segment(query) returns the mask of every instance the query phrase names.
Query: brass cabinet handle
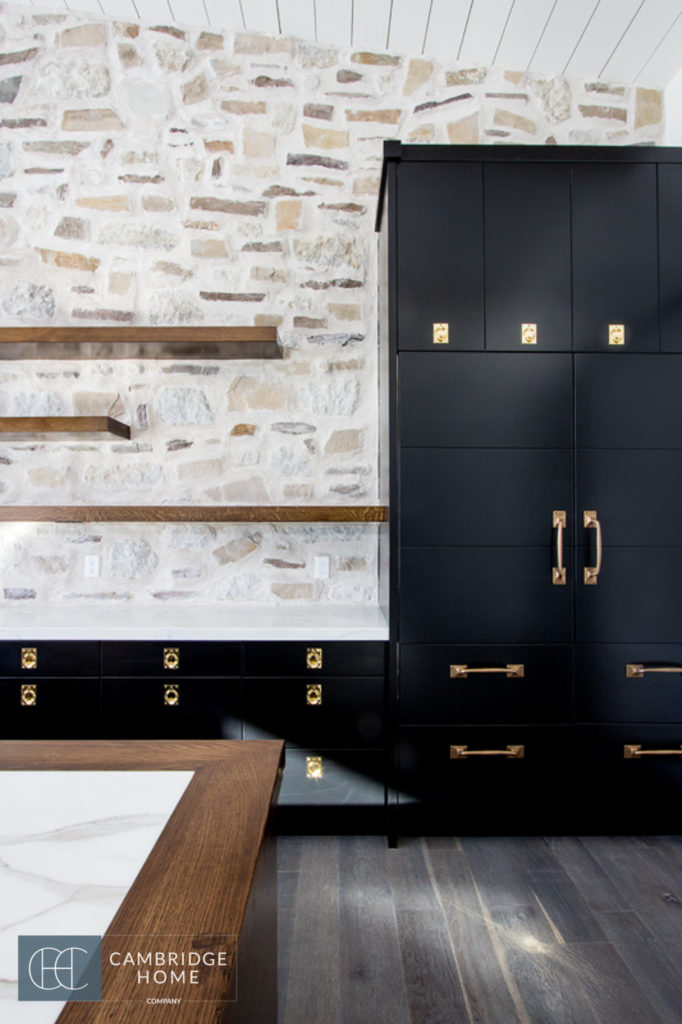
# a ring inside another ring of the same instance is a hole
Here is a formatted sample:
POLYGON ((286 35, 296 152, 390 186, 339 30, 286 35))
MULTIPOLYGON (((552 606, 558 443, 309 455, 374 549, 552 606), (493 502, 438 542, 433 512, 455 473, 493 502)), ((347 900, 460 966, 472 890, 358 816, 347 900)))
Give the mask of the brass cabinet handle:
POLYGON ((22 684, 20 688, 20 705, 26 707, 36 706, 37 702, 37 684, 33 683, 29 684, 22 684))
POLYGON ((322 669, 323 655, 323 648, 308 647, 306 650, 306 668, 316 670, 322 669))
POLYGON ((25 670, 35 670, 37 667, 38 658, 37 653, 37 648, 33 647, 21 647, 21 668, 25 670))
POLYGON ((584 511, 584 528, 596 529, 596 564, 592 567, 584 567, 584 584, 589 585, 596 585, 598 581, 598 577, 601 570, 602 560, 602 532, 596 511, 592 510, 588 511, 584 511))
POLYGON ((467 678, 471 674, 505 674, 507 678, 523 678, 525 673, 524 664, 507 664, 503 666, 498 666, 474 668, 465 665, 450 665, 450 678, 457 679, 467 678))
POLYGON ((179 706, 180 698, 179 683, 175 683, 173 684, 164 684, 163 701, 164 705, 169 706, 179 706))
POLYGON ((311 779, 319 779, 324 777, 324 773, 323 760, 321 756, 306 756, 306 778, 311 779))
POLYGON ((648 666, 641 664, 626 664, 626 677, 631 678, 639 678, 643 677, 645 673, 661 673, 682 674, 682 666, 664 666, 660 667, 648 666))
POLYGON ((306 705, 319 706, 322 704, 322 685, 318 683, 315 684, 311 683, 306 685, 306 705))
POLYGON ((467 745, 450 745, 450 759, 462 759, 471 756, 499 756, 516 759, 523 759, 525 755, 525 745, 507 745, 504 750, 469 750, 467 745))
POLYGON ((173 647, 163 647, 163 668, 167 670, 176 670, 179 668, 180 662, 179 648, 173 647))
POLYGON ((642 756, 675 756, 682 757, 682 746, 678 749, 653 749, 645 750, 638 744, 624 744, 624 759, 633 759, 642 756))
POLYGON ((553 510, 553 526, 556 530, 556 565, 552 567, 552 581, 553 585, 566 585, 566 570, 563 564, 563 532, 566 526, 566 512, 563 510, 553 510))

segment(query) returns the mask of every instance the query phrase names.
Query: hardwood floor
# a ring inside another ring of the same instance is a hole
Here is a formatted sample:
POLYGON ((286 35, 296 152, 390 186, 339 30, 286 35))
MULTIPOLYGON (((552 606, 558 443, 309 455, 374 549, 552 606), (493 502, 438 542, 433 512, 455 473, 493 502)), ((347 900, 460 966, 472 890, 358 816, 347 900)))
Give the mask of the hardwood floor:
POLYGON ((435 838, 402 840, 397 850, 390 850, 381 837, 281 837, 279 841, 279 1024, 679 1024, 682 1020, 682 836, 669 837, 435 838))

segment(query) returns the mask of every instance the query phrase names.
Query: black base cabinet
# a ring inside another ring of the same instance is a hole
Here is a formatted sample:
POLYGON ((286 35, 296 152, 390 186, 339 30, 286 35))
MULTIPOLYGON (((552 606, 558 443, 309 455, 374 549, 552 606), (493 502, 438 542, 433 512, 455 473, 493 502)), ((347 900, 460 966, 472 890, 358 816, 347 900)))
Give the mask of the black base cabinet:
POLYGON ((682 150, 649 148, 408 146, 387 141, 377 227, 381 234, 381 317, 389 357, 391 601, 389 694, 392 735, 390 837, 417 832, 680 831, 682 786, 682 275, 682 150))

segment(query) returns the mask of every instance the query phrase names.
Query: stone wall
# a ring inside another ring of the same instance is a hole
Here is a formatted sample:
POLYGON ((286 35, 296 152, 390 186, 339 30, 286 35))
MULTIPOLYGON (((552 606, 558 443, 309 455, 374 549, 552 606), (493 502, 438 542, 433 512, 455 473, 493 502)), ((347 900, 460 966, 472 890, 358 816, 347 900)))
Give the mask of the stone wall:
MULTIPOLYGON (((367 503, 377 500, 377 412, 376 247, 373 224, 384 137, 427 143, 658 143, 662 132, 662 96, 656 91, 451 64, 382 53, 346 52, 289 38, 113 22, 0 5, 0 325, 193 324, 277 325, 286 357, 280 362, 19 362, 0 365, 0 415, 111 413, 132 425, 131 442, 17 442, 0 444, 0 502, 5 504, 264 503, 367 503)), ((0 603, 23 600, 60 603, 249 600, 260 602, 373 602, 377 593, 377 527, 368 526, 111 526, 3 525, 0 529, 0 603), (84 580, 84 553, 101 552, 102 577, 84 580), (330 555, 331 579, 314 579, 316 554, 330 555)))

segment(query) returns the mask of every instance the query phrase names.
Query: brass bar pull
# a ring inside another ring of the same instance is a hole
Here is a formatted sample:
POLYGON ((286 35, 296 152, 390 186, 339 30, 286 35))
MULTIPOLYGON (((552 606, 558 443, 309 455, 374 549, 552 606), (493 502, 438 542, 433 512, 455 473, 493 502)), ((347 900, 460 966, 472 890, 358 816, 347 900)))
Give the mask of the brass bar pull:
POLYGON ((450 678, 457 679, 467 678, 471 674, 505 674, 507 678, 524 678, 524 664, 509 664, 502 666, 472 668, 465 664, 463 665, 450 665, 450 678))
POLYGON ((601 570, 602 560, 602 532, 596 511, 592 510, 588 511, 584 511, 584 528, 596 529, 596 564, 592 567, 584 567, 584 584, 589 585, 596 585, 598 581, 598 577, 601 570))
POLYGON ((563 564, 563 531, 566 526, 566 512, 563 510, 553 510, 553 526, 556 530, 556 564, 552 569, 552 581, 553 585, 566 585, 566 570, 563 564))
POLYGON ((626 664, 626 677, 631 678, 641 678, 646 673, 659 673, 682 674, 682 666, 664 666, 660 667, 648 666, 641 664, 626 664))
POLYGON ((641 756, 675 756, 682 757, 682 746, 678 749, 653 749, 645 750, 638 744, 624 744, 624 759, 630 759, 637 758, 641 756))
POLYGON ((469 750, 467 745, 450 745, 450 759, 462 759, 471 756, 501 756, 513 759, 523 759, 525 755, 525 749, 524 745, 507 745, 504 750, 469 750))

